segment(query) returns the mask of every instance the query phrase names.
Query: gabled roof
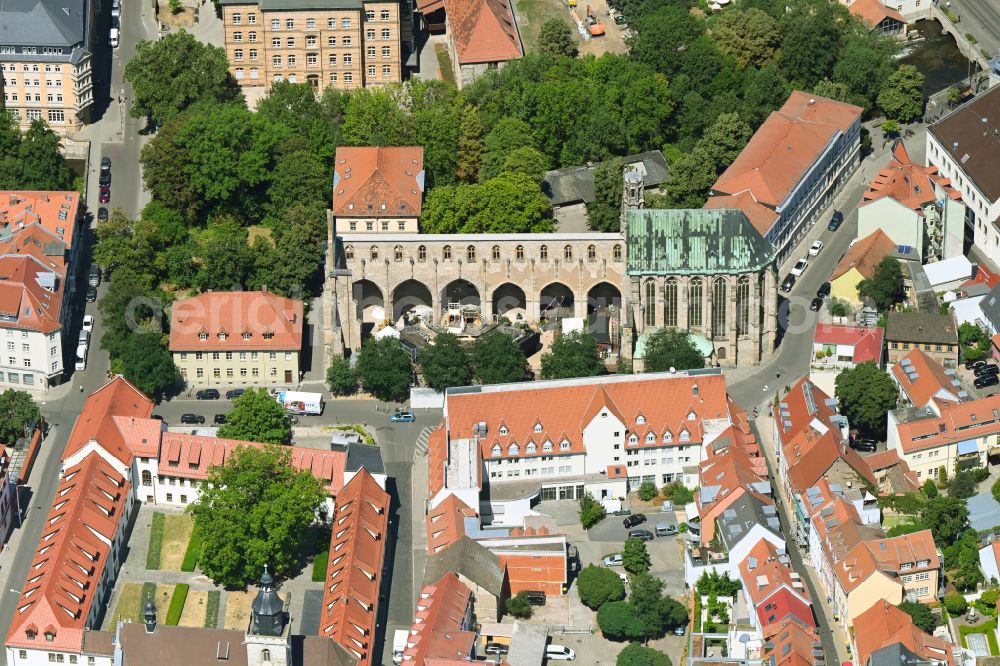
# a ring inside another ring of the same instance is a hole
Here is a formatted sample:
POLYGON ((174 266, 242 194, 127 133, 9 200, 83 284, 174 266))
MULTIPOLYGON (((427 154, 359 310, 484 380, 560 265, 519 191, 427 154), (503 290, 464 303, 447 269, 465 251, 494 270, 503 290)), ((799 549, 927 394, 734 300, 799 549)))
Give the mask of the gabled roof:
MULTIPOLYGON (((67 249, 71 248, 79 212, 80 196, 78 192, 60 191, 16 191, 0 190, 0 230, 5 228, 14 233, 33 224, 37 224, 44 228, 54 239, 63 242, 67 249)), ((33 25, 30 33, 34 39, 29 43, 33 45, 44 43, 38 39, 41 25, 33 25)), ((8 19, 8 12, 17 11, 11 9, 11 2, 7 2, 0 14, 0 23, 8 19)), ((45 3, 34 0, 14 0, 18 2, 28 2, 44 9, 45 3)), ((78 3, 82 5, 82 0, 64 0, 59 6, 65 6, 78 3)), ((63 11, 57 11, 53 6, 50 11, 42 11, 46 14, 62 15, 63 11)), ((4 35, 13 35, 17 32, 5 32, 4 35)), ((12 43, 5 37, 4 44, 12 43)))
POLYGON ((772 113, 755 133, 741 153, 712 186, 712 194, 736 194, 746 191, 752 192, 755 201, 772 208, 779 207, 803 178, 830 143, 840 134, 846 134, 861 117, 863 108, 795 90, 780 109, 772 113))
POLYGON ((793 616, 763 627, 762 636, 764 643, 761 652, 761 662, 766 666, 811 666, 825 663, 822 645, 814 627, 805 624, 793 616))
POLYGON ((279 296, 266 291, 252 291, 206 292, 193 297, 176 301, 171 309, 170 351, 176 351, 299 351, 302 346, 303 318, 303 302, 279 296))
POLYGON ((320 621, 320 635, 328 637, 351 653, 361 666, 368 666, 377 662, 374 642, 388 526, 389 496, 366 470, 362 470, 346 484, 337 498, 333 519, 326 581, 324 587, 320 621))
POLYGON ((959 392, 963 390, 954 372, 950 374, 935 360, 920 349, 914 349, 891 368, 892 375, 913 406, 919 409, 924 409, 933 397, 956 402, 960 400, 959 392))
POLYGON ((425 659, 470 659, 476 634, 465 625, 473 599, 472 591, 460 581, 455 573, 446 573, 437 581, 423 586, 417 601, 414 622, 409 631, 402 661, 408 665, 423 666, 425 659))
POLYGON ((505 575, 499 557, 484 546, 464 535, 452 545, 440 552, 429 557, 425 568, 424 579, 425 584, 439 580, 446 573, 454 573, 471 581, 497 598, 503 594, 505 575))
POLYGON ((96 441, 101 447, 125 465, 131 465, 133 455, 128 442, 114 417, 122 417, 130 419, 148 419, 153 409, 153 402, 133 385, 121 376, 117 376, 88 396, 70 434, 63 456, 63 461, 74 455, 83 448, 92 440, 96 441))
MULTIPOLYGON (((766 539, 760 539, 750 550, 747 556, 739 565, 739 570, 748 599, 755 609, 759 607, 779 590, 785 588, 793 592, 804 605, 811 604, 810 594, 799 574, 792 569, 789 557, 784 552, 780 553, 773 543, 766 539)), ((812 622, 811 610, 806 618, 799 617, 804 621, 812 622)), ((761 622, 762 626, 771 622, 761 622)))
POLYGON ((128 501, 130 483, 98 453, 91 453, 76 465, 65 470, 58 486, 18 602, 6 641, 7 646, 79 652, 82 646, 84 629, 105 566, 128 501), (48 640, 45 634, 52 634, 52 640, 48 640))
POLYGON ((706 208, 699 209, 637 209, 628 211, 627 258, 627 273, 637 275, 665 275, 695 273, 742 273, 760 270, 771 263, 775 250, 741 210, 728 208, 706 208))
POLYGON ((913 415, 913 420, 902 420, 897 427, 898 438, 904 453, 942 446, 976 439, 985 435, 1000 431, 1000 394, 969 401, 956 403, 936 402, 940 415, 936 414, 928 415, 924 412, 915 413, 911 410, 907 412, 898 409, 897 414, 913 415))
POLYGON ((945 344, 958 345, 957 327, 951 314, 939 314, 935 312, 902 312, 890 311, 887 316, 886 331, 887 340, 926 344, 945 344))
POLYGON ((754 458, 741 446, 730 446, 699 464, 699 490, 696 497, 701 523, 701 541, 703 545, 709 545, 715 536, 715 523, 725 510, 746 493, 751 493, 764 503, 772 503, 771 497, 759 491, 764 487, 770 489, 765 461, 761 457, 754 458))
POLYGON ((721 194, 710 197, 704 205, 705 209, 737 209, 742 211, 759 234, 764 235, 768 232, 780 216, 773 206, 766 205, 756 198, 751 190, 747 189, 733 194, 721 194))
POLYGON ((908 23, 905 18, 900 12, 885 5, 879 0, 854 0, 849 7, 850 13, 856 16, 873 28, 878 27, 884 19, 889 18, 899 22, 904 25, 908 23))
POLYGON ((421 213, 425 179, 422 147, 337 147, 333 183, 332 211, 336 217, 417 217, 421 213))
MULTIPOLYGON (((935 202, 935 185, 941 187, 950 198, 959 199, 961 194, 952 188, 948 179, 939 175, 934 165, 924 166, 912 161, 902 141, 897 139, 893 146, 892 156, 886 166, 876 173, 864 195, 864 202, 862 206, 885 197, 890 197, 907 208, 922 213, 924 207, 935 202)), ((851 7, 851 11, 863 3, 869 6, 874 4, 889 12, 896 12, 881 4, 880 0, 856 0, 851 7)))
POLYGON ((0 32, 5 35, 4 44, 24 44, 50 46, 66 48, 82 44, 86 33, 88 3, 83 0, 62 0, 57 3, 44 0, 7 0, 0 8, 0 32))
POLYGON ((64 281, 62 272, 49 269, 32 256, 24 255, 0 255, 0 313, 6 317, 12 317, 13 321, 6 320, 2 322, 3 328, 40 332, 44 334, 53 333, 61 328, 60 318, 64 281))
POLYGON ((451 493, 435 507, 427 512, 427 528, 428 552, 432 554, 439 552, 454 543, 466 534, 464 522, 465 518, 478 516, 477 512, 470 508, 455 495, 451 493))
POLYGON ((861 666, 872 666, 871 658, 874 653, 886 647, 898 644, 921 659, 934 663, 943 662, 953 666, 955 662, 951 647, 945 640, 928 635, 915 625, 911 616, 882 598, 856 617, 854 623, 854 641, 857 648, 857 663, 861 666))
POLYGON ((465 64, 500 62, 522 58, 522 47, 512 11, 508 0, 445 0, 447 18, 451 36, 454 41, 458 63, 465 64))
POLYGON ((864 279, 871 279, 874 275, 876 266, 885 258, 893 255, 897 248, 895 242, 881 229, 877 229, 864 238, 856 241, 840 261, 831 276, 831 282, 839 278, 853 269, 857 270, 864 279))
POLYGON ((881 359, 884 333, 884 329, 880 327, 864 327, 844 326, 828 324, 817 324, 815 333, 814 342, 818 344, 840 345, 853 347, 853 362, 857 364, 869 361, 879 363, 881 359))

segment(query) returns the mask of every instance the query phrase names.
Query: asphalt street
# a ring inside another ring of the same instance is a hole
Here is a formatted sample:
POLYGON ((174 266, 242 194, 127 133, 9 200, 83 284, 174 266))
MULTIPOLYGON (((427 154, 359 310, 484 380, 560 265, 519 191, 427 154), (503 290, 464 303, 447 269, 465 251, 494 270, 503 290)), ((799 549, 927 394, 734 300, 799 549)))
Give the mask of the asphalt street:
MULTIPOLYGON (((971 34, 977 39, 979 47, 989 53, 991 57, 996 57, 1000 48, 1000 0, 951 0, 950 6, 951 11, 961 18, 958 25, 963 33, 971 34)), ((942 0, 939 5, 948 4, 942 0)))

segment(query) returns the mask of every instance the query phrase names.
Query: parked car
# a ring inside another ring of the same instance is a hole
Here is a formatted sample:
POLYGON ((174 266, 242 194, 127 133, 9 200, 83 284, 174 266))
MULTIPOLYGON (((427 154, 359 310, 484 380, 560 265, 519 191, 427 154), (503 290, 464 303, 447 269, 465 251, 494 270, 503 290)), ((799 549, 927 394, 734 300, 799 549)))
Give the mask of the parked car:
POLYGON ((104 186, 110 186, 111 182, 111 171, 101 171, 99 177, 99 185, 104 186))
POLYGON ((673 633, 677 636, 684 636, 685 634, 686 629, 684 625, 680 625, 676 627, 675 628, 673 633))
POLYGON ((113 17, 120 17, 121 13, 121 0, 112 0, 112 8, 111 12, 113 17))
POLYGON ((832 287, 830 282, 824 282, 819 288, 816 293, 817 297, 825 299, 830 295, 832 287))
POLYGON ((616 566, 623 566, 623 559, 621 553, 614 553, 603 558, 602 562, 605 566, 609 567, 616 566))
POLYGON ((196 392, 195 397, 199 400, 216 400, 220 399, 220 392, 216 389, 203 389, 196 392))
POLYGON ((110 202, 110 186, 103 186, 100 188, 99 199, 99 203, 105 204, 110 202))
POLYGON ((107 207, 100 207, 98 211, 97 217, 98 221, 107 221, 109 217, 109 213, 107 207))
POLYGON ((509 650, 509 646, 501 644, 493 643, 487 643, 485 650, 486 655, 502 655, 507 654, 509 650))
POLYGON ((993 374, 1000 374, 1000 367, 994 364, 984 364, 978 366, 973 369, 973 374, 977 377, 993 374))
POLYGON ((245 394, 246 389, 240 388, 232 389, 227 391, 225 395, 227 400, 233 400, 245 394))
POLYGON ((97 299, 97 289, 92 286, 88 286, 85 293, 85 300, 88 302, 95 302, 97 299))
POLYGON ((965 361, 964 366, 967 369, 974 369, 978 367, 986 364, 986 360, 969 360, 965 361))
POLYGON ((101 276, 100 267, 95 264, 90 266, 88 277, 88 284, 93 287, 99 286, 101 280, 101 276))
POLYGON ((877 444, 874 440, 866 439, 858 439, 850 441, 850 447, 860 452, 873 453, 877 450, 877 444))
POLYGON ((412 412, 408 411, 396 411, 388 418, 392 422, 415 422, 415 417, 412 412))
POLYGON ((617 510, 612 513, 612 515, 617 516, 626 516, 631 515, 631 510, 630 510, 626 508, 622 508, 618 510, 617 510))
POLYGON ((834 211, 830 222, 828 226, 828 230, 832 231, 836 231, 842 225, 843 221, 843 214, 839 211, 834 211))
POLYGON ((226 423, 226 414, 215 414, 213 420, 214 424, 222 425, 226 423))
POLYGON ((672 524, 665 524, 661 523, 656 525, 656 536, 669 536, 677 534, 678 530, 677 526, 672 524))
POLYGON ((791 275, 798 277, 802 275, 808 266, 808 259, 804 257, 798 260, 791 270, 791 275))
POLYGON ((821 240, 814 241, 809 249, 808 254, 811 256, 818 256, 820 253, 824 245, 821 240))
POLYGON ((569 661, 575 659, 575 651, 565 646, 556 644, 551 644, 546 646, 545 657, 550 660, 554 660, 569 661))
POLYGON ((993 374, 980 377, 975 380, 974 383, 975 388, 980 389, 996 385, 1000 382, 1000 376, 993 374))
POLYGON ((182 424, 205 424, 205 417, 201 415, 198 415, 190 413, 186 413, 181 415, 180 420, 182 424))
POLYGON ((651 541, 655 539, 654 535, 651 531, 643 529, 637 529, 635 530, 630 530, 628 534, 628 539, 637 539, 643 541, 651 541))
POLYGON ((796 280, 794 275, 789 274, 785 278, 782 283, 780 288, 782 291, 789 292, 795 284, 796 280))
POLYGON ((646 521, 646 516, 641 513, 639 513, 626 517, 623 521, 623 526, 627 529, 634 527, 646 521))
POLYGON ((101 172, 110 171, 112 163, 110 157, 102 157, 100 165, 101 172))
POLYGON ((83 319, 82 325, 82 329, 86 331, 93 331, 95 320, 92 315, 85 315, 83 319))
POLYGON ((823 298, 817 297, 812 300, 810 304, 809 309, 814 312, 818 312, 822 306, 824 302, 823 298))
POLYGON ((119 36, 120 32, 118 28, 113 27, 110 29, 108 42, 110 47, 113 49, 117 48, 119 45, 119 36))

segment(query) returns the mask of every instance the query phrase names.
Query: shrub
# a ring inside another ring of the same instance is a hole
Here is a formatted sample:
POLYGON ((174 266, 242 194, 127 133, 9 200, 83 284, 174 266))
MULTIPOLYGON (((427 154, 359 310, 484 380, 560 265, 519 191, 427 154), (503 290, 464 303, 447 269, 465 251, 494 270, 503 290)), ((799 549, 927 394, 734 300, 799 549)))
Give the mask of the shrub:
POLYGON ((989 478, 990 472, 988 467, 978 467, 967 471, 972 475, 972 477, 975 483, 980 483, 984 481, 989 478))
POLYGON ((579 514, 582 526, 586 529, 589 529, 600 522, 606 515, 606 511, 603 505, 598 502, 590 493, 586 493, 579 499, 579 514))
POLYGON ((146 561, 146 569, 159 569, 160 565, 160 556, 164 534, 165 514, 159 512, 155 512, 152 517, 146 561))
POLYGON ((329 556, 328 550, 323 550, 315 555, 312 569, 311 578, 313 582, 324 582, 326 579, 328 566, 329 556))
POLYGON ((655 498, 659 494, 656 485, 652 482, 647 481, 641 484, 638 490, 638 495, 640 500, 648 502, 655 498))
POLYGON ((636 608, 630 602, 622 601, 605 603, 598 611, 597 616, 598 625, 605 638, 612 640, 639 640, 645 638, 645 624, 636 608))
POLYGON ((192 533, 181 564, 181 570, 185 572, 191 572, 195 571, 201 552, 201 540, 196 529, 192 533))
POLYGON ((625 541, 622 552, 623 566, 630 573, 644 573, 648 571, 651 565, 651 560, 645 544, 642 540, 636 539, 629 539, 625 541))
POLYGON ((693 501, 694 496, 693 491, 687 488, 679 481, 674 481, 665 485, 662 490, 663 497, 677 505, 685 505, 693 501))
POLYGON ((925 482, 922 487, 922 491, 925 496, 929 498, 937 497, 938 493, 936 484, 933 479, 929 478, 925 482))
POLYGON ((533 611, 532 607, 527 598, 526 593, 520 592, 515 596, 507 599, 505 604, 506 612, 516 618, 523 619, 531 618, 533 611))
POLYGON ((699 595, 712 596, 734 597, 742 587, 742 583, 738 580, 732 580, 727 572, 720 574, 713 570, 712 571, 703 573, 696 583, 696 590, 699 595))
POLYGON ((217 590, 208 591, 206 606, 206 616, 204 626, 206 628, 216 628, 218 624, 218 617, 221 600, 221 592, 217 590))
POLYGON ((644 646, 639 643, 631 643, 619 653, 616 662, 616 666, 672 666, 670 659, 666 654, 658 650, 644 646))
POLYGON ((976 490, 976 483, 973 474, 967 471, 960 471, 954 477, 950 483, 948 488, 950 496, 961 499, 966 499, 973 496, 976 490))
POLYGON ((957 592, 949 592, 944 599, 944 605, 950 616, 959 616, 966 612, 968 604, 964 596, 957 592))
POLYGON ((625 599, 625 588, 618 574, 610 569, 591 564, 584 568, 580 573, 577 580, 577 588, 582 603, 595 611, 606 603, 625 599))
POLYGON ((169 626, 177 626, 179 622, 186 600, 189 589, 189 584, 176 584, 168 609, 166 617, 165 624, 169 626))
POLYGON ((916 602, 904 601, 898 605, 898 608, 911 616, 916 626, 926 633, 932 634, 938 623, 936 617, 929 606, 916 602))

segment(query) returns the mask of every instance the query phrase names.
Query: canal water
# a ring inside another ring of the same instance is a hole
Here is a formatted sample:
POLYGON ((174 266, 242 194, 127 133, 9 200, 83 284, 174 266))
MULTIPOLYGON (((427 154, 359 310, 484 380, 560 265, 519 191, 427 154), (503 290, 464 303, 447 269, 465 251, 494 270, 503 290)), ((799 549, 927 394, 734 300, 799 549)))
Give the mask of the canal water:
POLYGON ((921 20, 912 25, 910 30, 917 30, 926 39, 920 43, 904 46, 900 63, 915 65, 925 76, 924 95, 928 97, 968 77, 970 73, 968 60, 960 53, 953 37, 943 31, 941 25, 935 20, 921 20))

